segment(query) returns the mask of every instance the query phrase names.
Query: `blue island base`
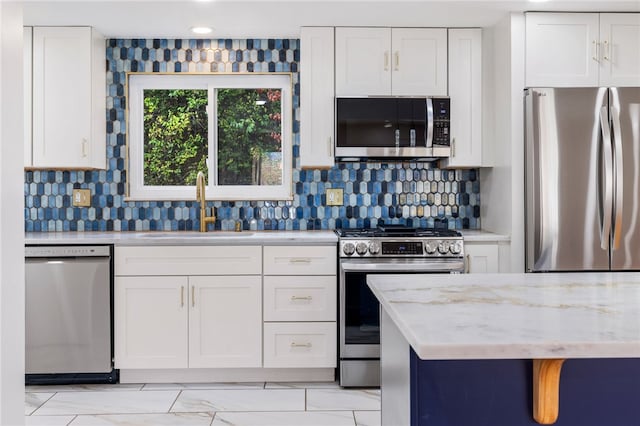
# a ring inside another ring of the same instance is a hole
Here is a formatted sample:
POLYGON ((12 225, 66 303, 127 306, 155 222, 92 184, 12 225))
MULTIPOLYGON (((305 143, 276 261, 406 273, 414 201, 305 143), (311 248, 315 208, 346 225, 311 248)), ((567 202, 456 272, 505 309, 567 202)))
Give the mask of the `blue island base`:
MULTIPOLYGON (((410 417, 412 426, 533 426, 539 424, 532 418, 533 392, 533 362, 529 360, 421 360, 411 348, 410 355, 410 417)), ((640 359, 567 359, 563 366, 560 377, 559 415, 556 426, 629 426, 640 425, 640 359)))

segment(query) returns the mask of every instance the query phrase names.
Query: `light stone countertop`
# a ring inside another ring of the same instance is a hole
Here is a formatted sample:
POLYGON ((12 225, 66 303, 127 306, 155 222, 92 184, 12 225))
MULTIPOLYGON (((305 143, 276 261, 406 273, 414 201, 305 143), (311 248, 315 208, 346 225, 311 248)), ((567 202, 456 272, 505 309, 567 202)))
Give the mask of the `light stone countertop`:
MULTIPOLYGON (((130 231, 96 232, 87 231, 81 232, 29 232, 25 234, 25 244, 99 244, 136 245, 225 245, 288 244, 292 243, 303 244, 335 244, 338 239, 333 230, 314 230, 312 231, 244 231, 240 232, 228 231, 213 231, 202 233, 195 231, 146 231, 134 232, 130 231)), ((507 236, 479 230, 461 230, 465 241, 493 242, 510 241, 507 236)))
POLYGON ((460 230, 465 242, 484 242, 488 243, 497 242, 509 242, 511 238, 507 235, 494 233, 489 231, 479 230, 460 230))
POLYGON ((336 244, 338 239, 333 231, 320 231, 244 231, 240 232, 228 231, 213 231, 202 233, 195 231, 155 231, 133 232, 52 232, 25 233, 25 244, 113 244, 117 246, 182 245, 279 245, 290 244, 329 245, 336 244))
POLYGON ((640 357, 640 273, 478 274, 428 275, 369 275, 367 281, 373 292, 413 349, 421 359, 535 359, 558 358, 605 358, 640 357))

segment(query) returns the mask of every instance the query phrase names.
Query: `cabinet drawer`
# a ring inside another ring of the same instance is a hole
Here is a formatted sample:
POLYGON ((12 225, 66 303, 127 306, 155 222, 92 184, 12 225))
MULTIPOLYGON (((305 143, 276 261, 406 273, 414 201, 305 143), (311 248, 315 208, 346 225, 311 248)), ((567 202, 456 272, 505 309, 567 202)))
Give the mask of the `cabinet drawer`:
POLYGON ((335 275, 337 258, 336 251, 336 246, 264 246, 264 275, 335 275))
POLYGON ((335 276, 265 276, 264 281, 264 321, 336 321, 336 308, 337 292, 335 276))
POLYGON ((261 246, 158 246, 156 247, 116 247, 114 251, 115 263, 115 275, 236 275, 258 275, 262 273, 261 246))
POLYGON ((264 368, 336 368, 337 351, 336 336, 336 322, 319 322, 315 323, 264 323, 264 368))

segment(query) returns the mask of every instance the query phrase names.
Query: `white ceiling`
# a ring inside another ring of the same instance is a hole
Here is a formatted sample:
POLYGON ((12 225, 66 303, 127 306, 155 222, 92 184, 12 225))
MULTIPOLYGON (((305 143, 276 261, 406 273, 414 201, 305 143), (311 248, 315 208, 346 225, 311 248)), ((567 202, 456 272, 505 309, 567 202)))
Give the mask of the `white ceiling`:
POLYGON ((426 27, 467 26, 482 27, 491 26, 511 11, 542 10, 567 11, 640 11, 640 0, 607 1, 579 0, 550 1, 546 3, 535 3, 519 0, 496 1, 476 0, 405 0, 401 1, 385 0, 358 0, 336 1, 310 0, 284 1, 252 0, 198 0, 169 1, 147 0, 130 1, 122 0, 89 0, 67 1, 63 0, 33 1, 26 0, 24 4, 24 25, 94 25, 104 36, 123 38, 183 38, 196 37, 189 31, 192 26, 209 26, 215 28, 210 38, 282 37, 299 37, 299 26, 393 26, 426 27))

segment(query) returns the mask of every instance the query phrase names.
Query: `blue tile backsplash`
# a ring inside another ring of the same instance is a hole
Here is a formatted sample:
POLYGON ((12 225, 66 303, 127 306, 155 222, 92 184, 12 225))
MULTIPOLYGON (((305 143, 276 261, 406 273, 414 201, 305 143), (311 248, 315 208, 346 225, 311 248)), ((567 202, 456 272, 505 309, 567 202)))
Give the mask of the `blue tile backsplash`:
POLYGON ((25 231, 108 231, 195 230, 199 229, 199 205, 194 201, 125 201, 126 165, 126 101, 125 84, 127 72, 291 72, 294 86, 293 161, 293 187, 294 197, 292 201, 215 201, 207 204, 216 208, 216 229, 233 230, 237 221, 241 221, 244 229, 267 230, 298 230, 373 227, 382 222, 407 224, 413 226, 459 229, 480 229, 480 190, 477 170, 440 170, 427 163, 416 162, 364 163, 339 163, 329 170, 300 170, 299 165, 299 80, 298 75, 299 39, 219 39, 213 40, 191 39, 108 39, 107 44, 107 170, 93 171, 25 171, 25 231), (71 202, 72 189, 91 189, 91 207, 72 207, 71 202), (344 206, 326 206, 326 188, 343 188, 344 206))

